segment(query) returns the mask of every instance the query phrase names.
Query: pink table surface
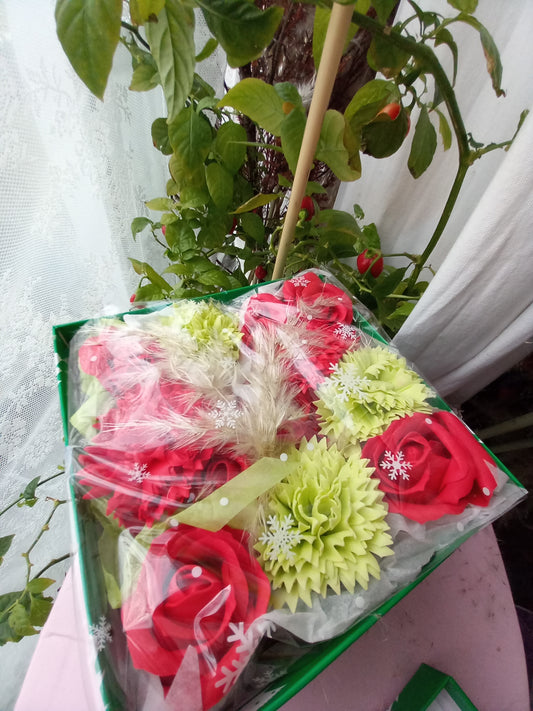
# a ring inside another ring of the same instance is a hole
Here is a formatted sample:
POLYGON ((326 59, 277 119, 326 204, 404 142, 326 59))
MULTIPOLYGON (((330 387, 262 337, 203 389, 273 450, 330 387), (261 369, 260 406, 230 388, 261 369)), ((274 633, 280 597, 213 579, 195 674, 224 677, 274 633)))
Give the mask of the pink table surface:
MULTIPOLYGON (((390 705, 421 663, 425 662, 454 677, 480 711, 529 711, 529 695, 524 649, 507 577, 492 528, 487 528, 471 538, 434 572, 323 672, 283 707, 284 711, 384 711, 390 705)), ((103 705, 98 701, 97 683, 86 657, 90 642, 78 595, 74 594, 75 583, 69 574, 60 592, 49 619, 42 632, 14 711, 101 711, 103 705)))

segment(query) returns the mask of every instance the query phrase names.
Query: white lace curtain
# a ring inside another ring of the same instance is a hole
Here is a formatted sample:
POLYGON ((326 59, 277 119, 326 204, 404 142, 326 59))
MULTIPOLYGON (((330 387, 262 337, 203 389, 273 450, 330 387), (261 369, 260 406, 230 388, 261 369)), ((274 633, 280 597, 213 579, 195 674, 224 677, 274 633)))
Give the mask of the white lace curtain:
MULTIPOLYGON (((63 450, 51 333, 51 325, 127 309, 137 281, 127 257, 156 261, 144 236, 131 240, 130 219, 145 212, 143 201, 165 193, 166 161, 151 145, 150 124, 164 110, 159 92, 137 95, 126 90, 131 70, 128 56, 119 53, 103 105, 91 96, 71 70, 56 39, 53 15, 54 0, 35 0, 23 3, 0 0, 0 168, 0 292, 4 301, 1 311, 0 428, 0 511, 35 477, 49 477, 63 460, 63 450)), ((473 393, 520 357, 533 330, 531 262, 533 209, 531 205, 533 130, 531 118, 511 153, 490 155, 473 168, 455 214, 432 264, 443 267, 396 341, 405 354, 417 362, 436 385, 459 398, 473 393)), ((465 27, 459 91, 467 125, 478 139, 501 140, 512 135, 520 110, 533 104, 533 50, 527 34, 533 23, 533 5, 527 0, 510 3, 482 0, 478 14, 493 33, 502 52, 507 99, 494 99, 488 86, 478 39, 465 27)), ((355 201, 363 205, 369 219, 377 222, 387 251, 420 250, 432 229, 455 169, 454 148, 416 183, 407 175, 405 154, 383 162, 365 160, 363 181, 345 187, 338 202, 349 210, 355 201)), ((0 536, 16 533, 15 541, 0 570, 0 594, 22 585, 25 569, 20 553, 26 550, 46 518, 50 504, 42 500, 33 508, 20 509, 0 519, 0 536)), ((36 639, 30 638, 0 648, 3 708, 12 708, 36 639)), ((68 517, 64 506, 32 557, 37 570, 52 557, 69 551, 68 517)), ((52 496, 66 498, 65 482, 59 477, 45 491, 52 496)), ((223 72, 219 56, 207 80, 220 85, 223 72)), ((60 579, 61 572, 53 568, 51 575, 60 579)))

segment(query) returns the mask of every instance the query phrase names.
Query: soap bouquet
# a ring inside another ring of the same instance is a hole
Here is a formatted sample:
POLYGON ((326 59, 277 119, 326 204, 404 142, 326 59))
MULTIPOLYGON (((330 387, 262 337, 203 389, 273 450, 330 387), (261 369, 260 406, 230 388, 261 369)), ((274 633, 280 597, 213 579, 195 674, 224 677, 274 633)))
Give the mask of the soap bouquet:
POLYGON ((72 487, 91 627, 104 677, 113 677, 114 708, 202 711, 242 707, 281 673, 278 665, 256 676, 264 646, 284 639, 294 650, 338 636, 414 581, 438 550, 453 550, 466 535, 495 519, 522 497, 523 490, 385 338, 367 322, 357 304, 327 272, 311 270, 287 280, 208 299, 186 300, 78 325, 69 346, 69 445, 72 487))

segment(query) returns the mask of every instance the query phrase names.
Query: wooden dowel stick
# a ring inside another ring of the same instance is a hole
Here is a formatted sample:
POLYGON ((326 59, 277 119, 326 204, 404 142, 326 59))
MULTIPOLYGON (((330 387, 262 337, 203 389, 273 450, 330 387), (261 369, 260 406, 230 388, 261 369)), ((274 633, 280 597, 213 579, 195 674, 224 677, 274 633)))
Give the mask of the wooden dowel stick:
POLYGON ((282 277, 289 248, 293 239, 302 201, 315 154, 325 113, 329 103, 353 10, 353 5, 341 5, 334 2, 330 18, 321 59, 296 169, 292 188, 273 273, 273 280, 282 277))

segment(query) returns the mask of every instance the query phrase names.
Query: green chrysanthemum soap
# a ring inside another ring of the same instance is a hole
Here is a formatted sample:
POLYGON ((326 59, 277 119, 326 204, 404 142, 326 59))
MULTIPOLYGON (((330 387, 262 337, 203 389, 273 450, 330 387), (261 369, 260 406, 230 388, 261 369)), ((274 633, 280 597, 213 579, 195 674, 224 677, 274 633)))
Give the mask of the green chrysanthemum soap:
POLYGON ((385 348, 378 346, 348 351, 332 369, 332 373, 317 389, 319 400, 315 402, 320 420, 321 431, 325 435, 335 440, 341 449, 349 443, 355 443, 382 434, 392 421, 415 412, 431 412, 432 408, 426 400, 434 395, 418 375, 407 366, 404 358, 385 348))
POLYGON ((378 486, 378 480, 371 476, 373 469, 366 467, 367 460, 362 460, 359 454, 352 452, 347 458, 333 445, 328 446, 325 439, 318 441, 315 436, 309 442, 304 438, 298 448, 294 447, 287 452, 288 477, 270 490, 264 503, 265 525, 259 534, 255 548, 260 554, 260 562, 271 582, 273 591, 271 601, 276 608, 287 604, 293 612, 299 599, 311 606, 313 592, 325 597, 329 586, 338 595, 343 587, 353 593, 356 585, 367 588, 370 576, 380 578, 380 570, 377 558, 392 555, 391 540, 385 518, 388 508, 382 503, 383 495, 378 486))
POLYGON ((239 345, 242 338, 237 315, 222 309, 214 303, 207 301, 200 302, 184 301, 173 305, 171 309, 167 309, 158 317, 159 325, 164 329, 153 327, 154 334, 160 337, 174 336, 189 339, 196 344, 197 348, 207 349, 216 344, 236 358, 239 352, 239 345))

